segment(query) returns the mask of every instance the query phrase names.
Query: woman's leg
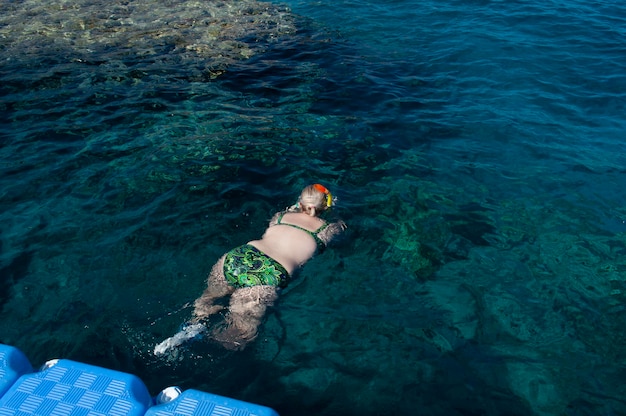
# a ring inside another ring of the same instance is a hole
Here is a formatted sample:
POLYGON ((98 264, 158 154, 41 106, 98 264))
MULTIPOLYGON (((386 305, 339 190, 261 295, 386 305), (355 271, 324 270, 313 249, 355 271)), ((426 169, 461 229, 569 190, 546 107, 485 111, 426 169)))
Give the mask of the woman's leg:
POLYGON ((167 351, 201 335, 207 329, 200 321, 204 319, 224 308, 223 306, 213 304, 216 299, 223 297, 233 292, 234 288, 227 284, 225 280, 223 271, 224 257, 223 255, 213 267, 209 275, 207 288, 200 297, 194 303, 193 317, 190 321, 183 325, 182 329, 174 335, 157 344, 154 349, 154 355, 164 355, 167 351))
POLYGON ((194 301, 194 306, 193 317, 190 322, 196 323, 223 309, 224 307, 220 305, 214 305, 214 301, 234 292, 235 288, 229 285, 225 279, 223 269, 225 255, 224 257, 223 255, 213 267, 209 275, 208 280, 207 287, 200 297, 194 301))
POLYGON ((213 338, 224 346, 225 348, 233 350, 241 350, 245 348, 247 344, 256 339, 258 328, 267 309, 273 305, 278 296, 277 287, 264 285, 256 286, 237 289, 232 295, 229 306, 229 312, 225 319, 226 327, 213 330, 213 338))

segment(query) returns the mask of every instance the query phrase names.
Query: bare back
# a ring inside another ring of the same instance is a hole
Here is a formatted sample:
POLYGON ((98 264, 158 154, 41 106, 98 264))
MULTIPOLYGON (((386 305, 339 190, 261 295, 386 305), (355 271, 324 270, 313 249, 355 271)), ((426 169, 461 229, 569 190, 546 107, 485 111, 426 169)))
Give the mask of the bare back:
POLYGON ((271 224, 260 240, 253 240, 248 243, 257 248, 283 265, 290 275, 299 267, 306 263, 315 254, 317 247, 317 243, 313 237, 305 231, 288 225, 291 224, 313 232, 317 230, 326 223, 319 218, 310 216, 304 213, 286 213, 283 217, 280 224, 271 224))

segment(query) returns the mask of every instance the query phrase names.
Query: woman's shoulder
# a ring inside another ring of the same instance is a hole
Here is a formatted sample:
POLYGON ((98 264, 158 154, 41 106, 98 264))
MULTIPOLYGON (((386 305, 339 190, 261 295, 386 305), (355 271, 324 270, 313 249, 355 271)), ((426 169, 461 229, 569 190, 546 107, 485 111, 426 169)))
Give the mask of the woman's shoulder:
POLYGON ((274 214, 272 218, 269 223, 270 227, 283 224, 300 225, 301 221, 298 220, 300 216, 298 212, 291 211, 287 208, 286 210, 280 211, 274 214))
POLYGON ((287 212, 279 219, 281 224, 293 225, 304 228, 314 231, 320 227, 321 225, 325 224, 325 221, 318 217, 314 217, 303 213, 287 212))
POLYGON ((288 210, 284 210, 282 211, 276 212, 272 217, 269 222, 269 226, 272 226, 277 224, 280 223, 280 222, 285 214, 288 213, 288 210))
POLYGON ((302 217, 301 213, 288 211, 283 211, 281 215, 279 215, 280 218, 288 221, 289 220, 296 220, 296 222, 298 218, 302 217))

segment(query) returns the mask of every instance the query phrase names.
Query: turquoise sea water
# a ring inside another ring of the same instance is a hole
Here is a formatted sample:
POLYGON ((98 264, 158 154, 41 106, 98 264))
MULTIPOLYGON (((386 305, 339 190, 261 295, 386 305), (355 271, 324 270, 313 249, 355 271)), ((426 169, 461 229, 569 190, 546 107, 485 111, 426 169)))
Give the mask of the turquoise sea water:
POLYGON ((155 394, 166 385, 196 388, 270 406, 284 415, 614 415, 626 413, 626 304, 626 118, 626 5, 608 1, 394 1, 390 2, 290 0, 276 9, 222 5, 215 12, 191 2, 83 2, 72 7, 62 2, 0 2, 0 293, 0 341, 21 348, 36 365, 58 356, 137 373, 155 394), (208 270, 224 251, 260 235, 272 213, 292 203, 300 188, 314 180, 326 184, 340 200, 335 213, 348 223, 349 232, 329 251, 311 261, 268 316, 258 341, 244 352, 228 352, 201 340, 165 359, 152 356, 154 344, 173 334, 190 314, 189 303, 203 291, 208 270), (231 37, 203 49, 216 34, 225 32, 231 37), (217 33, 206 21, 222 15, 217 33))

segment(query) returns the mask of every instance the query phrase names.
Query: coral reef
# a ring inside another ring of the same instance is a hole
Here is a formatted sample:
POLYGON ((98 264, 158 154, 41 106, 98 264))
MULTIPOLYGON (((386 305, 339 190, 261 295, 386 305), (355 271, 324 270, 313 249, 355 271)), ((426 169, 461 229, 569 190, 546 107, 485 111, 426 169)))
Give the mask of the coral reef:
POLYGON ((120 0, 108 2, 89 0, 70 1, 56 0, 42 2, 32 0, 16 2, 1 2, 0 7, 0 60, 5 61, 33 57, 54 62, 81 62, 89 64, 99 64, 115 60, 156 60, 174 65, 195 65, 202 68, 206 77, 217 77, 234 61, 249 58, 259 52, 270 42, 295 31, 293 17, 287 8, 255 1, 176 1, 120 0))

